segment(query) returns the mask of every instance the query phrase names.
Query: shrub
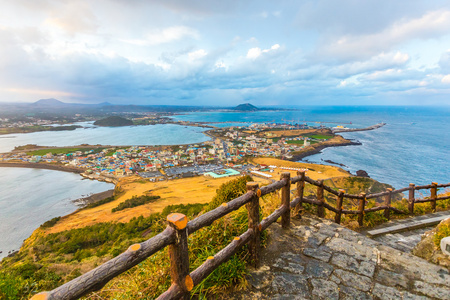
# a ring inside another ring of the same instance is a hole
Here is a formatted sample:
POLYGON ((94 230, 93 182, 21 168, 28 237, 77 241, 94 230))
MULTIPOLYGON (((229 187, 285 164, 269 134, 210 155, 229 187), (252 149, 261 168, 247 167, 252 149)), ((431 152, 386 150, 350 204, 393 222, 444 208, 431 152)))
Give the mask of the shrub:
POLYGON ((47 228, 52 227, 61 219, 60 215, 59 217, 56 217, 50 220, 43 223, 40 227, 41 228, 47 228))
POLYGON ((121 203, 116 207, 112 209, 113 213, 117 211, 123 210, 127 208, 131 208, 153 202, 160 198, 160 196, 147 196, 143 195, 145 196, 133 196, 132 198, 125 201, 121 203))

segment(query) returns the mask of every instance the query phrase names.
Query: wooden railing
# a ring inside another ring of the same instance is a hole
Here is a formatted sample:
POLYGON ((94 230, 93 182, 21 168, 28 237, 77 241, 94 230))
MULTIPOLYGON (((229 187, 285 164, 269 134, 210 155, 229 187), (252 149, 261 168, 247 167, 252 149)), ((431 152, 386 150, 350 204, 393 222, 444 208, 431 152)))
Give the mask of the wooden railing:
POLYGON ((164 231, 144 242, 132 245, 123 253, 94 269, 51 291, 37 294, 31 299, 76 299, 90 292, 101 289, 107 282, 136 265, 155 253, 169 246, 171 286, 167 291, 160 295, 157 299, 187 299, 190 295, 190 291, 216 269, 220 265, 225 262, 243 246, 248 244, 252 265, 257 266, 260 260, 260 233, 281 217, 281 226, 285 229, 289 228, 290 222, 291 208, 296 212, 302 209, 303 203, 309 203, 317 206, 317 214, 320 218, 325 216, 325 209, 335 212, 335 222, 340 223, 342 214, 358 214, 358 222, 362 226, 365 213, 384 210, 384 216, 389 219, 390 212, 405 213, 391 206, 392 195, 409 191, 409 213, 414 214, 414 203, 431 202, 431 207, 435 210, 437 200, 450 199, 450 196, 437 197, 437 189, 441 187, 449 187, 450 183, 446 184, 438 184, 433 182, 431 185, 419 186, 412 184, 406 188, 395 190, 389 189, 385 192, 374 194, 348 194, 343 190, 336 191, 332 188, 324 185, 323 180, 313 180, 300 171, 297 176, 291 179, 288 172, 282 173, 281 180, 260 188, 257 183, 251 182, 247 183, 247 193, 189 221, 185 215, 176 213, 167 216, 168 226, 164 231), (194 271, 189 272, 189 262, 188 235, 192 234, 202 228, 210 225, 218 219, 245 205, 248 211, 248 230, 239 236, 215 255, 210 257, 194 271), (259 217, 259 197, 281 189, 281 206, 260 222, 259 217), (306 183, 317 186, 316 200, 304 197, 304 188, 306 183), (344 198, 354 199, 358 200, 358 210, 347 210, 342 207, 344 198), (365 209, 368 200, 378 197, 384 197, 384 205, 365 209), (415 199, 415 190, 431 189, 430 197, 422 199, 415 199), (337 197, 335 208, 324 200, 324 190, 337 197), (290 184, 296 184, 295 199, 291 201, 290 184))

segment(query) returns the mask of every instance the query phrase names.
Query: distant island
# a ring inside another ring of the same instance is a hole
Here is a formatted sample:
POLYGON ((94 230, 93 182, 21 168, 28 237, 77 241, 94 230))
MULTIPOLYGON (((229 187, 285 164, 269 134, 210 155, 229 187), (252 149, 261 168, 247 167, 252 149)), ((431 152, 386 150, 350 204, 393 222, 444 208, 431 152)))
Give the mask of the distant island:
POLYGON ((240 111, 259 111, 260 109, 253 105, 249 103, 243 103, 245 104, 241 104, 233 108, 233 110, 240 111))
POLYGON ((110 116, 103 119, 98 120, 94 122, 94 125, 99 126, 116 127, 123 126, 127 126, 134 125, 133 121, 119 116, 110 116))

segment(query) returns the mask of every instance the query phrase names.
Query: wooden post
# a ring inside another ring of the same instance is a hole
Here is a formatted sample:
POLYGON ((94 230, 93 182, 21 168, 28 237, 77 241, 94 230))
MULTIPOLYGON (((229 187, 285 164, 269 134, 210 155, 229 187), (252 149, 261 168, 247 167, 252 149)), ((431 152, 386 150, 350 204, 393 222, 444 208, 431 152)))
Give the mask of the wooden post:
POLYGON ((433 188, 432 186, 430 193, 431 191, 431 196, 430 198, 432 199, 431 203, 431 207, 433 212, 436 212, 436 206, 437 190, 437 184, 439 183, 433 182, 432 181, 433 188))
POLYGON ((387 188, 387 191, 389 191, 389 195, 388 193, 385 197, 384 205, 388 208, 385 208, 384 213, 384 217, 389 220, 390 218, 390 208, 391 204, 392 194, 393 189, 391 188, 387 188))
POLYGON ((298 217, 301 217, 300 213, 303 211, 303 199, 305 183, 305 171, 299 171, 298 170, 297 175, 301 176, 300 182, 299 180, 297 183, 297 197, 300 199, 298 204, 295 208, 294 211, 294 215, 298 217))
POLYGON ((287 181, 286 185, 282 187, 281 192, 282 199, 281 200, 281 205, 287 207, 287 211, 281 216, 281 224, 283 229, 288 229, 290 225, 290 174, 289 172, 285 172, 281 174, 281 180, 285 180, 287 181))
POLYGON ((324 200, 324 193, 323 180, 318 180, 319 184, 317 188, 317 199, 320 203, 317 208, 317 216, 321 218, 323 218, 325 217, 324 200))
POLYGON ((366 199, 366 194, 364 193, 361 194, 362 198, 363 199, 359 199, 359 204, 358 211, 359 209, 358 223, 361 228, 363 226, 364 212, 365 205, 366 199))
POLYGON ((408 206, 409 214, 412 215, 414 214, 414 210, 415 194, 415 185, 414 183, 410 183, 409 186, 410 187, 408 201, 408 206))
POLYGON ((343 209, 342 204, 343 206, 343 201, 345 190, 341 189, 340 188, 336 205, 337 212, 335 216, 335 223, 340 224, 341 220, 342 211, 343 209))
POLYGON ((248 228, 253 229, 254 233, 253 237, 249 242, 249 251, 252 264, 256 269, 259 265, 260 259, 260 231, 259 227, 260 223, 259 218, 259 198, 260 192, 259 188, 258 183, 254 182, 247 182, 247 192, 253 192, 254 194, 251 201, 245 205, 248 211, 248 228), (259 190, 259 195, 257 194, 259 190))
POLYGON ((190 292, 193 287, 193 281, 189 274, 189 259, 187 237, 188 237, 187 226, 188 219, 185 215, 178 213, 173 213, 167 216, 167 220, 169 224, 175 231, 175 243, 170 245, 169 246, 170 268, 172 283, 178 285, 183 292, 182 299, 190 299, 190 292))

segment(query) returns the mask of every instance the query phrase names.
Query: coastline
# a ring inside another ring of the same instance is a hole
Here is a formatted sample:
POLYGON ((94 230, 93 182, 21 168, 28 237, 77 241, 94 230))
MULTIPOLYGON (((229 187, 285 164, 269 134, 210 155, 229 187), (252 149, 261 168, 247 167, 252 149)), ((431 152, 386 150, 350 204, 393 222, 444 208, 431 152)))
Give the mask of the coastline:
POLYGON ((345 143, 333 144, 323 144, 313 148, 297 154, 294 154, 291 159, 290 157, 288 160, 293 161, 299 161, 308 156, 309 156, 320 153, 323 149, 328 148, 334 147, 351 146, 358 146, 362 145, 362 143, 357 141, 349 141, 345 143))
POLYGON ((0 167, 11 167, 24 168, 28 168, 45 169, 58 171, 69 172, 79 174, 83 173, 86 170, 78 168, 67 166, 51 164, 41 163, 36 163, 16 162, 0 162, 0 167))

